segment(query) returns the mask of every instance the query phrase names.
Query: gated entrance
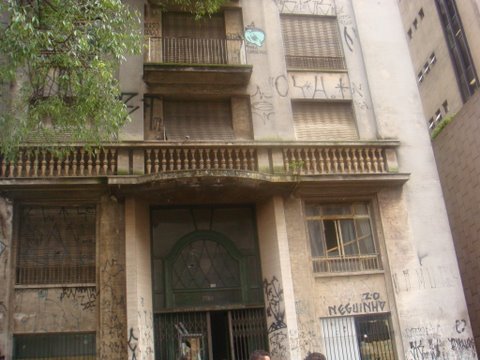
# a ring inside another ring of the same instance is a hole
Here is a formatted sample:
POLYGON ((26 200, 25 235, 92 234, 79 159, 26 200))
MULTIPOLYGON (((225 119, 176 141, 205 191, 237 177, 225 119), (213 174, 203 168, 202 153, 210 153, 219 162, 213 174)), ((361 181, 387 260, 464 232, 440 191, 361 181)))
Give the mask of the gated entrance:
POLYGON ((267 347, 265 311, 263 301, 259 259, 253 208, 249 206, 210 206, 194 207, 156 208, 152 210, 152 249, 155 341, 156 359, 168 360, 175 359, 210 360, 247 360, 250 352, 256 349, 267 347))

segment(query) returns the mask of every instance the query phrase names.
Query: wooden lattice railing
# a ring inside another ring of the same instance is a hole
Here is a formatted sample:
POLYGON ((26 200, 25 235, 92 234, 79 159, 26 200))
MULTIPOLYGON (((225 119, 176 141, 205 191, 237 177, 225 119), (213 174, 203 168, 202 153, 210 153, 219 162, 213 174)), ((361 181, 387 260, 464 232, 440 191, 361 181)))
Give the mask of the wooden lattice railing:
POLYGON ((148 175, 189 171, 211 171, 216 170, 252 172, 281 175, 335 175, 380 174, 394 173, 398 171, 395 148, 398 144, 394 142, 342 143, 335 144, 273 143, 250 142, 246 143, 177 143, 163 142, 154 144, 145 143, 109 145, 105 147, 88 151, 81 147, 74 148, 60 157, 45 149, 33 148, 23 148, 16 159, 12 161, 4 159, 0 156, 0 178, 104 177, 131 175, 148 175))

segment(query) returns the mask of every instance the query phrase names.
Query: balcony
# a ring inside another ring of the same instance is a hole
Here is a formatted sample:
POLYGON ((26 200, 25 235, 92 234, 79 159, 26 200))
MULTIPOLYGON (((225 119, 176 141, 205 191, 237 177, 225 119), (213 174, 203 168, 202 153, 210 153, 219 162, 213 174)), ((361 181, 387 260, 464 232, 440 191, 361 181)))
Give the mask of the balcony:
POLYGON ((171 179, 177 176, 206 176, 249 177, 261 178, 267 181, 279 181, 294 182, 331 177, 339 180, 343 177, 350 178, 370 176, 398 175, 398 167, 396 153, 397 141, 375 141, 373 142, 313 143, 287 142, 283 143, 243 142, 189 142, 121 143, 102 147, 88 152, 82 147, 73 147, 61 159, 48 150, 33 147, 23 148, 16 161, 8 161, 0 157, 0 180, 21 179, 76 178, 107 178, 112 179, 131 178, 147 178, 155 177, 156 181, 165 178, 171 179))
POLYGON ((252 65, 246 65, 246 56, 244 40, 235 38, 230 39, 196 38, 180 38, 147 36, 144 63, 144 79, 147 84, 206 84, 247 85, 252 72, 252 65))

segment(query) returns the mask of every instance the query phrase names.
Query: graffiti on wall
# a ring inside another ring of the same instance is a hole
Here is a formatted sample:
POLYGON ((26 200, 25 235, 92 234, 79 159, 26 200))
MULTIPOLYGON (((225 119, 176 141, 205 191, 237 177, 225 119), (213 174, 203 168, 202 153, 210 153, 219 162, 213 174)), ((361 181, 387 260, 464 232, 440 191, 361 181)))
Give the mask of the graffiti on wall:
POLYGON ((309 99, 332 99, 347 100, 352 98, 349 83, 348 75, 343 73, 318 74, 289 73, 289 82, 292 98, 309 99))
POLYGON ((251 96, 251 101, 252 115, 260 119, 265 124, 274 120, 275 112, 273 102, 273 96, 269 87, 266 86, 261 88, 258 84, 255 91, 251 96))
POLYGON ((62 302, 64 299, 68 299, 74 302, 83 310, 87 310, 96 307, 97 292, 94 287, 64 287, 62 289, 59 298, 62 302))
POLYGON ((344 44, 344 48, 349 50, 350 52, 354 52, 356 40, 357 40, 357 32, 354 21, 352 17, 348 11, 344 6, 339 6, 337 10, 337 17, 341 33, 341 37, 344 44))
POLYGON ((279 281, 276 276, 273 276, 271 280, 264 279, 263 284, 265 296, 268 331, 268 336, 272 358, 278 359, 280 360, 288 358, 288 331, 285 319, 285 307, 283 294, 283 290, 279 281))
POLYGON ((455 321, 455 329, 457 334, 451 337, 440 335, 446 332, 439 324, 435 325, 429 325, 412 328, 408 328, 403 332, 403 336, 407 343, 406 360, 437 360, 452 359, 473 360, 477 358, 474 339, 471 337, 463 337, 459 334, 463 333, 467 324, 466 320, 462 319, 455 321))
POLYGON ((306 354, 320 350, 320 341, 316 328, 315 316, 314 316, 313 312, 306 302, 300 300, 295 302, 295 306, 297 317, 298 330, 295 334, 290 331, 290 338, 292 351, 297 350, 304 354, 306 354))
POLYGON ((264 44, 266 36, 264 31, 261 29, 255 26, 256 25, 252 22, 251 24, 246 26, 244 32, 244 36, 247 43, 247 45, 259 47, 262 47, 264 44))
POLYGON ((96 299, 96 293, 95 288, 90 287, 88 288, 78 287, 60 289, 56 288, 48 289, 17 289, 15 292, 13 317, 15 331, 24 332, 33 332, 38 331, 53 332, 59 329, 66 331, 90 331, 94 329, 96 314, 96 301, 91 299, 96 299))
POLYGON ((273 275, 271 282, 264 278, 264 290, 266 297, 266 304, 267 322, 270 324, 268 328, 268 333, 271 333, 277 330, 287 328, 285 321, 285 310, 283 296, 283 289, 281 288, 279 280, 273 275))
POLYGON ((335 6, 333 0, 273 0, 281 13, 299 14, 318 15, 328 15, 332 16, 335 15, 335 6))
POLYGON ((366 292, 361 294, 360 301, 356 302, 352 302, 342 303, 336 305, 328 306, 328 312, 330 316, 340 316, 356 314, 362 314, 377 313, 387 311, 387 305, 386 301, 382 300, 380 293, 376 292, 366 292))
POLYGON ((430 267, 422 266, 417 268, 407 269, 393 273, 392 276, 394 288, 396 293, 418 291, 440 288, 451 288, 457 286, 459 283, 457 272, 447 266, 430 267))
POLYGON ((124 295, 119 285, 124 277, 124 266, 113 258, 105 261, 100 270, 102 279, 101 283, 100 296, 101 318, 100 325, 101 336, 100 351, 101 357, 108 358, 112 354, 116 354, 124 352, 124 334, 126 321, 121 313, 126 304, 124 295))
POLYGON ((138 328, 130 328, 127 342, 130 360, 146 360, 153 359, 154 352, 153 347, 154 340, 153 337, 153 312, 146 310, 145 305, 144 298, 140 296, 139 300, 140 308, 137 314, 138 328))

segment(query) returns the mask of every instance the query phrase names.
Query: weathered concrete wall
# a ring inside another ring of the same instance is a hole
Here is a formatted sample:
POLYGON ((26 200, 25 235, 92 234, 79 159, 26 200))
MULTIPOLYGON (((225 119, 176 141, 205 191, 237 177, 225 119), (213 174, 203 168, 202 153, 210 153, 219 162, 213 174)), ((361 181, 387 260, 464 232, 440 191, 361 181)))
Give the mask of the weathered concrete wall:
POLYGON ((272 358, 287 360, 296 360, 300 358, 299 350, 297 345, 298 337, 297 318, 295 308, 295 299, 290 260, 284 209, 283 198, 275 197, 257 207, 257 217, 259 240, 259 246, 262 269, 267 320, 267 328, 272 358))
MULTIPOLYGON (((415 1, 403 1, 399 2, 399 6, 404 26, 404 36, 407 41, 410 51, 411 61, 413 65, 414 78, 417 82, 417 75, 423 68, 425 63, 429 61, 430 56, 434 51, 436 58, 436 62, 430 68, 429 73, 425 75, 424 80, 418 86, 422 100, 425 117, 427 119, 434 117, 437 110, 441 110, 443 115, 442 103, 447 100, 451 112, 456 112, 461 108, 462 104, 461 94, 459 89, 448 48, 436 6, 434 1, 426 0, 419 0, 415 1), (418 14, 419 10, 423 9, 425 15, 422 20, 418 14), (411 40, 407 33, 410 28, 412 35, 411 40), (416 18, 417 24, 416 30, 413 23, 416 18)), ((457 1, 457 3, 469 2, 470 0, 465 1, 457 1)))
POLYGON ((280 28, 280 19, 278 15, 278 10, 274 1, 263 1, 250 0, 242 2, 245 31, 255 31, 260 41, 250 42, 246 40, 247 62, 253 65, 253 72, 247 90, 250 96, 254 136, 254 140, 291 140, 295 138, 292 119, 292 113, 290 101, 286 87, 287 77, 284 57, 278 55, 283 53, 283 43, 280 28))
POLYGON ((83 332, 96 331, 97 326, 96 317, 97 310, 96 303, 97 295, 95 287, 65 287, 61 288, 56 287, 52 288, 17 288, 14 295, 13 328, 14 333, 64 332, 83 332))
POLYGON ((147 204, 129 197, 126 201, 125 212, 126 256, 127 311, 128 333, 128 343, 129 359, 146 360, 154 358, 153 312, 152 307, 151 253, 150 246, 150 239, 149 208, 147 204))
POLYGON ((311 253, 304 215, 302 200, 291 197, 285 203, 285 212, 289 244, 293 283, 294 287, 296 308, 298 323, 298 347, 302 358, 314 351, 325 353, 322 333, 319 319, 332 316, 348 316, 387 313, 392 310, 389 304, 393 302, 393 296, 386 285, 385 274, 381 273, 371 274, 343 275, 335 274, 316 276, 312 273, 311 253))
POLYGON ((128 340, 127 333, 126 305, 125 254, 125 238, 124 205, 115 198, 105 195, 101 199, 98 209, 97 270, 97 278, 99 302, 99 317, 98 321, 99 331, 97 335, 97 359, 124 359, 127 352, 127 344, 128 340))
MULTIPOLYGON (((122 92, 122 98, 127 105, 130 116, 131 122, 125 125, 120 135, 121 140, 144 140, 144 113, 143 98, 145 85, 143 79, 143 54, 132 56, 127 56, 127 60, 120 65, 119 79, 120 83, 120 88, 122 92)), ((143 35, 143 33, 144 0, 129 0, 125 2, 140 14, 142 23, 138 25, 143 35)))
POLYGON ((420 280, 413 291, 399 291, 395 296, 403 339, 405 357, 413 359, 418 350, 418 344, 422 343, 427 348, 426 344, 437 343, 442 355, 447 358, 475 359, 477 355, 470 345, 472 337, 465 301, 459 279, 458 268, 429 137, 423 117, 418 91, 409 61, 407 45, 396 2, 392 0, 382 0, 374 2, 353 1, 355 14, 374 106, 381 137, 397 137, 401 142, 399 153, 400 172, 412 173, 410 179, 404 187, 403 195, 384 191, 379 197, 379 201, 392 280, 402 274, 418 274, 420 280), (450 275, 444 287, 424 285, 421 269, 437 272, 443 269, 450 275), (414 339, 408 336, 412 329, 432 327, 438 329, 435 335, 414 339), (464 320, 468 324, 459 332, 456 328, 456 322, 464 320), (466 343, 466 347, 453 346, 459 341, 466 343))
POLYGON ((447 208, 465 293, 477 349, 480 349, 480 279, 478 275, 478 260, 480 256, 480 224, 476 215, 480 200, 480 190, 479 186, 480 178, 480 143, 478 137, 480 129, 480 92, 477 92, 465 105, 450 124, 441 132, 433 142, 433 146, 447 208))
POLYGON ((11 266, 12 234, 12 226, 13 210, 11 202, 0 196, 0 285, 0 359, 4 357, 9 360, 9 355, 11 344, 11 332, 9 328, 9 323, 11 316, 13 303, 10 300, 13 272, 11 266))

